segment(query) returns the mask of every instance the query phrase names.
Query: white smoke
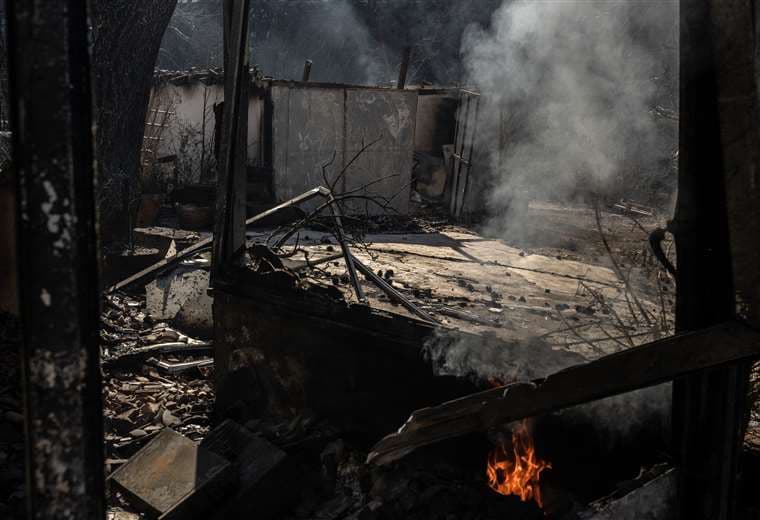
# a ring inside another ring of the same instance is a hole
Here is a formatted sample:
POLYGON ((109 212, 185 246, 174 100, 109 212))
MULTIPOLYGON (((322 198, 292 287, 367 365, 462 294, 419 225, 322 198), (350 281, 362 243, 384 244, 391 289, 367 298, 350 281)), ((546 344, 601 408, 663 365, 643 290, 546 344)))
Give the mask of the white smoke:
POLYGON ((490 28, 472 27, 465 33, 462 49, 469 84, 478 88, 486 105, 480 125, 480 154, 492 173, 488 199, 491 210, 503 216, 501 228, 517 233, 524 224, 525 200, 535 198, 568 200, 589 191, 600 192, 625 184, 631 176, 655 174, 652 170, 666 163, 676 141, 675 123, 665 125, 653 113, 653 106, 663 97, 662 82, 667 79, 674 90, 670 60, 675 51, 667 47, 673 40, 676 10, 673 1, 508 0, 494 13, 490 28))
MULTIPOLYGON (((589 362, 582 355, 563 349, 555 349, 538 338, 507 342, 488 335, 472 335, 450 332, 438 332, 425 344, 424 353, 436 375, 466 377, 482 388, 490 384, 527 382, 548 377, 562 370, 589 362)), ((564 409, 556 414, 569 423, 591 422, 606 441, 612 443, 634 438, 644 428, 656 428, 665 438, 670 427, 671 395, 671 384, 667 383, 564 409)))

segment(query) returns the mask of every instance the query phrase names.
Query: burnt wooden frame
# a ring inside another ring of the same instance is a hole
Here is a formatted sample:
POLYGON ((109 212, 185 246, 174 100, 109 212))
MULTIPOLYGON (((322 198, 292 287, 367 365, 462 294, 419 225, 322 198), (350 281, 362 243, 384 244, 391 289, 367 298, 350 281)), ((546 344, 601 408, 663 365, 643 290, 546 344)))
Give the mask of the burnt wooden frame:
POLYGON ((85 519, 105 517, 101 381, 98 337, 99 313, 94 196, 93 126, 88 44, 88 3, 77 0, 42 2, 10 0, 6 4, 8 37, 14 165, 17 179, 18 240, 20 303, 23 338, 21 357, 25 421, 27 511, 30 518, 56 518, 85 519))

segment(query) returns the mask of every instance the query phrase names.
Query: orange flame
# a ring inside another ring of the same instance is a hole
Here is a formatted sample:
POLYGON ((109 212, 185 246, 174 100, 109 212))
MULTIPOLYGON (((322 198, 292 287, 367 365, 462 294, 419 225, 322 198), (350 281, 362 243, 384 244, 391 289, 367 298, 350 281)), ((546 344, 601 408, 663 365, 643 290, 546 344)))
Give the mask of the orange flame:
POLYGON ((494 491, 504 495, 518 495, 523 502, 534 500, 541 508, 543 505, 539 482, 540 476, 543 471, 552 467, 550 463, 537 459, 533 439, 525 421, 524 421, 512 431, 512 446, 510 451, 502 445, 497 447, 490 453, 487 463, 487 473, 489 485, 494 491))

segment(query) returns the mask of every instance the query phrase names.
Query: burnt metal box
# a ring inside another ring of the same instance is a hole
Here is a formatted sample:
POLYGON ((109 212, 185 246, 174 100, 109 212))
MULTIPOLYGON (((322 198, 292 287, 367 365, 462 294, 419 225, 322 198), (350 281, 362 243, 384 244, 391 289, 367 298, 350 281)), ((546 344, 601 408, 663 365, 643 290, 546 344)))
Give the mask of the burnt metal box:
POLYGON ((200 446, 191 440, 170 429, 166 428, 110 476, 110 480, 132 500, 150 514, 163 520, 201 518, 221 500, 228 491, 232 482, 232 465, 221 456, 200 446))

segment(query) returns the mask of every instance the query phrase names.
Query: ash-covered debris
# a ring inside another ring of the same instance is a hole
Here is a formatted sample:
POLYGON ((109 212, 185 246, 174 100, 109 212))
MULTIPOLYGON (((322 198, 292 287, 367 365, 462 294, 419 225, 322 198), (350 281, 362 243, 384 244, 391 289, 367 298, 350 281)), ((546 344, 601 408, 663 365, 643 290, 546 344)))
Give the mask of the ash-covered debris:
POLYGON ((104 393, 105 417, 105 435, 107 450, 112 459, 122 459, 131 455, 153 436, 166 427, 171 427, 194 440, 201 440, 209 430, 214 397, 213 387, 208 377, 199 371, 197 376, 183 376, 163 377, 155 368, 145 368, 138 373, 120 372, 106 375, 104 393))
POLYGON ((365 464, 368 440, 356 432, 338 430, 326 422, 305 414, 288 420, 270 418, 250 421, 244 426, 228 420, 210 432, 200 444, 194 444, 176 433, 165 431, 114 475, 121 511, 137 511, 162 507, 162 511, 182 510, 185 514, 177 518, 238 518, 254 514, 261 519, 301 520, 437 519, 466 518, 473 520, 497 518, 538 519, 544 515, 535 504, 496 494, 487 487, 484 465, 487 442, 481 438, 454 445, 446 444, 419 453, 400 463, 382 468, 371 468, 365 464), (192 475, 206 467, 188 468, 185 458, 172 455, 175 451, 172 446, 181 451, 207 457, 212 453, 226 460, 232 469, 188 479, 188 472, 192 475), (160 482, 171 486, 173 497, 157 496, 151 491, 160 482), (193 512, 188 511, 181 503, 193 503, 193 512))

